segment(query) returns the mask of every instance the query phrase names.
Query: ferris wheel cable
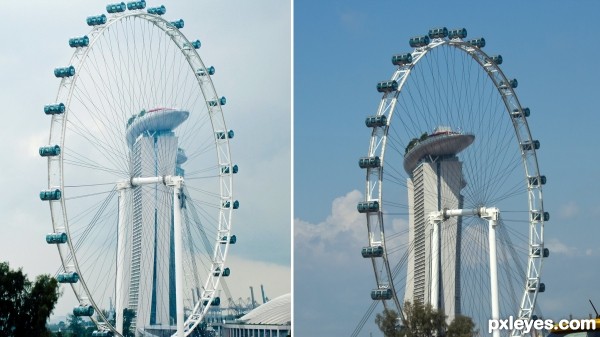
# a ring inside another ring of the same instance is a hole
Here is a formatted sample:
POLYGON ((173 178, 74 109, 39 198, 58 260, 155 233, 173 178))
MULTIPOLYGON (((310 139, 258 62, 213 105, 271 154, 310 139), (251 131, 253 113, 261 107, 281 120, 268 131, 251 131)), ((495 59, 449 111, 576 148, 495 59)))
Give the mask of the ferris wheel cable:
POLYGON ((216 197, 219 197, 220 195, 216 193, 212 192, 202 189, 189 186, 188 185, 188 189, 199 192, 205 195, 216 197))
POLYGON ((351 337, 357 337, 359 333, 360 333, 366 322, 367 322, 378 305, 380 301, 372 301, 372 302, 361 319, 357 324, 355 328, 355 329, 350 336, 351 337))
MULTIPOLYGON (((118 163, 113 160, 119 157, 119 153, 110 148, 103 145, 97 139, 93 140, 86 135, 84 130, 81 131, 70 127, 69 131, 73 132, 74 134, 78 135, 85 140, 89 142, 90 145, 95 145, 100 151, 102 153, 103 159, 111 163, 112 161, 113 167, 119 167, 118 163), (112 156, 107 156, 108 153, 112 154, 112 156)), ((103 165, 99 167, 107 166, 103 165)))
POLYGON ((103 192, 92 193, 88 194, 69 197, 65 197, 64 200, 66 201, 89 197, 96 196, 104 194, 108 194, 112 192, 113 191, 107 191, 103 192))
MULTIPOLYGON (((109 107, 108 111, 105 109, 100 109, 96 104, 92 98, 93 94, 89 92, 85 81, 82 81, 80 86, 73 91, 73 96, 90 114, 90 116, 94 118, 94 123, 96 123, 97 130, 101 132, 101 136, 105 139, 110 140, 113 148, 119 148, 120 141, 118 141, 121 137, 116 133, 116 129, 105 123, 104 118, 107 114, 112 112, 114 119, 111 119, 111 123, 115 119, 119 120, 118 116, 113 115, 117 109, 113 107, 109 107), (104 125, 98 125, 97 122, 102 122, 104 125)), ((117 97, 112 96, 111 98, 106 97, 103 90, 103 93, 106 101, 110 102, 113 101, 119 101, 117 97)), ((90 80, 95 88, 99 88, 99 83, 92 77, 90 80)), ((111 81, 102 81, 102 78, 100 77, 102 85, 106 86, 106 83, 111 81)), ((120 118, 120 122, 123 123, 122 118, 120 118)), ((87 70, 85 66, 82 69, 87 70)), ((99 104, 103 104, 102 100, 99 104)))
POLYGON ((116 194, 116 187, 105 199, 101 206, 95 214, 89 224, 85 228, 82 234, 78 239, 77 243, 74 245, 75 249, 75 254, 87 238, 89 234, 98 221, 100 220, 102 215, 108 206, 109 202, 116 194))
POLYGON ((92 159, 81 154, 74 150, 69 147, 65 146, 64 149, 68 154, 63 157, 63 162, 70 164, 74 164, 90 168, 99 169, 109 173, 113 173, 117 175, 126 175, 127 171, 123 169, 112 168, 108 168, 92 159))
POLYGON ((198 209, 201 211, 196 213, 197 214, 206 220, 206 222, 210 223, 211 224, 219 224, 218 219, 213 216, 209 213, 208 214, 207 210, 201 207, 196 207, 199 202, 194 200, 190 200, 188 196, 188 198, 187 203, 192 206, 195 207, 196 211, 198 209))
POLYGON ((206 234, 206 229, 203 223, 200 219, 196 210, 194 203, 192 202, 193 203, 189 203, 190 206, 187 213, 186 214, 192 215, 191 216, 193 222, 196 226, 195 227, 201 235, 205 250, 209 255, 212 254, 212 246, 206 234))
POLYGON ((101 186, 105 186, 107 185, 112 186, 117 185, 113 182, 108 182, 110 183, 103 183, 87 184, 69 185, 64 185, 65 188, 73 188, 84 187, 101 186))
POLYGON ((186 181, 193 180, 201 180, 215 178, 220 176, 218 175, 204 176, 200 176, 194 177, 193 174, 186 174, 186 181))
MULTIPOLYGON (((103 147, 110 149, 111 153, 116 154, 115 158, 111 158, 111 160, 121 158, 121 164, 114 163, 115 166, 127 167, 126 157, 123 153, 122 144, 120 147, 120 137, 116 133, 117 128, 113 128, 112 123, 107 125, 108 121, 104 119, 104 116, 111 111, 101 111, 93 102, 91 98, 92 93, 88 93, 86 88, 85 81, 81 81, 80 89, 86 90, 86 91, 74 90, 73 97, 89 112, 94 121, 95 129, 102 138, 96 138, 97 140, 96 144, 102 144, 103 147), (88 106, 88 102, 92 102, 93 108, 88 106), (81 97, 80 93, 86 96, 81 97), (109 143, 108 147, 104 145, 109 143)), ((87 127, 87 123, 80 121, 78 127, 85 126, 83 133, 85 138, 90 137, 87 135, 94 135, 95 133, 87 127)), ((92 84, 97 87, 97 85, 92 78, 92 84)), ((77 114, 72 117, 78 119, 77 114)))

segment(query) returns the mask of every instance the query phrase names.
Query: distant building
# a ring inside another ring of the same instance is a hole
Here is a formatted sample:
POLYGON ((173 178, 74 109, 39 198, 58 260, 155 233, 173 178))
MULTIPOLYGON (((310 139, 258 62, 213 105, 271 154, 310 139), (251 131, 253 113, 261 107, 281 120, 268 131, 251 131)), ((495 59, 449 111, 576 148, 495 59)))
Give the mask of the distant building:
POLYGON ((435 307, 442 309, 451 321, 457 315, 461 314, 460 274, 461 252, 461 231, 462 217, 447 218, 440 230, 439 242, 432 242, 431 229, 428 218, 431 212, 447 209, 459 209, 463 207, 463 197, 460 192, 466 185, 462 171, 462 165, 456 154, 470 145, 474 140, 474 136, 454 132, 448 128, 439 127, 433 134, 414 141, 407 149, 404 161, 404 168, 410 177, 407 182, 408 194, 409 220, 409 242, 414 242, 414 247, 409 254, 405 294, 404 301, 430 303, 435 307), (432 298, 431 289, 433 244, 440 246, 438 259, 440 266, 438 298, 432 298))
MULTIPOLYGON (((172 199, 167 186, 160 184, 148 186, 135 186, 132 190, 133 194, 132 217, 133 215, 132 236, 128 240, 132 247, 126 265, 130 265, 130 272, 124 274, 125 279, 123 284, 128 284, 126 303, 120 303, 121 307, 133 309, 137 314, 133 324, 140 335, 144 330, 155 335, 171 334, 175 327, 173 323, 176 318, 174 295, 175 282, 173 238, 172 199)), ((133 177, 151 177, 171 175, 183 175, 184 171, 181 166, 187 159, 182 149, 178 148, 179 141, 173 130, 188 118, 189 112, 175 109, 159 108, 147 111, 143 111, 128 121, 126 132, 126 138, 131 154, 130 170, 133 177)))
POLYGON ((221 337, 282 337, 291 336, 291 294, 285 294, 269 301, 261 305, 240 318, 232 322, 224 322, 221 337))

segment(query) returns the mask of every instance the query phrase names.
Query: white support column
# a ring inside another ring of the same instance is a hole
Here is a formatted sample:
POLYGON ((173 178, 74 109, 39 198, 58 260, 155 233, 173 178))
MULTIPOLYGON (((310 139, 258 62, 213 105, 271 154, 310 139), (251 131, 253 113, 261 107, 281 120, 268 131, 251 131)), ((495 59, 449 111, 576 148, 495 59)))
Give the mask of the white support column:
POLYGON ((440 244, 439 235, 441 222, 443 221, 443 212, 431 212, 429 219, 430 225, 432 226, 431 245, 431 273, 430 296, 430 302, 434 310, 438 310, 439 298, 439 292, 440 284, 439 286, 440 274, 440 244))
POLYGON ((127 190, 130 186, 129 183, 120 183, 116 186, 119 193, 118 222, 117 252, 116 271, 116 286, 115 303, 116 325, 116 329, 119 334, 123 334, 123 323, 124 319, 123 314, 123 309, 125 308, 127 297, 125 286, 125 274, 124 269, 130 265, 125 261, 126 253, 126 214, 125 210, 126 206, 126 199, 125 195, 127 190))
POLYGON ((177 337, 184 337, 184 303, 183 298, 184 294, 183 275, 183 244, 182 231, 181 208, 181 189, 183 181, 182 177, 166 177, 166 183, 173 188, 174 230, 175 274, 176 309, 176 313, 177 337))
MULTIPOLYGON (((498 287, 497 264, 496 239, 496 227, 499 216, 499 212, 497 208, 487 208, 485 213, 480 216, 489 221, 489 249, 490 271, 491 301, 491 308, 492 312, 491 319, 495 320, 499 320, 499 300, 498 287)), ((493 337, 499 337, 500 333, 499 329, 495 329, 493 332, 493 337)))
MULTIPOLYGON (((439 226, 444 219, 455 216, 478 216, 483 219, 488 220, 489 224, 489 235, 488 239, 489 243, 490 277, 491 299, 491 319, 499 320, 499 304, 498 283, 496 241, 496 229, 499 218, 499 209, 494 207, 490 208, 483 207, 476 209, 447 209, 437 212, 430 212, 429 221, 433 227, 432 238, 432 260, 431 303, 434 309, 437 309, 437 300, 439 288, 439 226)), ((499 330, 494 330, 493 337, 499 337, 499 330)))

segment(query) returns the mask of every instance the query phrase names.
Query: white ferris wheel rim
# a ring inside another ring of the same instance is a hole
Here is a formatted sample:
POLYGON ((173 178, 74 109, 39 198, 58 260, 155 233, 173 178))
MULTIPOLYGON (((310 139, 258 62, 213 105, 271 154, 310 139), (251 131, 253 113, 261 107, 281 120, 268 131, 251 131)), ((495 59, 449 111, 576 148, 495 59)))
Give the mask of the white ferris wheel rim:
MULTIPOLYGON (((516 108, 519 112, 523 109, 513 88, 501 87, 501 82, 508 83, 508 79, 497 64, 491 62, 492 58, 480 49, 459 38, 451 39, 435 38, 427 45, 415 48, 411 53, 413 61, 397 67, 390 80, 396 81, 398 85, 397 90, 384 93, 377 110, 376 116, 387 116, 387 121, 383 127, 374 127, 371 135, 368 155, 369 159, 377 155, 381 161, 381 166, 377 168, 366 168, 366 185, 365 202, 376 201, 381 205, 385 199, 383 195, 385 152, 389 127, 393 121, 393 116, 398 97, 402 91, 412 70, 426 54, 438 47, 446 45, 457 49, 467 54, 485 71, 496 88, 505 105, 505 113, 513 120, 517 147, 524 140, 533 141, 526 117, 518 118, 510 114, 516 108)), ((388 280, 393 280, 392 266, 388 258, 385 243, 385 227, 383 213, 380 208, 377 212, 366 212, 368 241, 371 247, 379 242, 383 247, 382 266, 377 264, 376 258, 371 258, 376 281, 378 286, 382 284, 379 268, 383 268, 388 280)), ((539 167, 535 149, 527 153, 521 150, 521 159, 525 174, 524 183, 527 189, 529 212, 538 211, 544 213, 541 183, 537 186, 530 186, 527 182, 527 178, 533 176, 540 176, 539 167)), ((537 258, 529 254, 527 260, 527 273, 525 277, 523 286, 524 290, 518 311, 518 318, 531 319, 539 289, 532 292, 527 289, 527 282, 533 280, 540 281, 543 258, 537 258)), ((544 219, 537 221, 529 220, 529 251, 535 247, 543 246, 543 231, 544 219)), ((394 282, 389 282, 388 286, 392 289, 392 298, 393 306, 403 316, 402 299, 398 299, 398 289, 395 289, 394 282)), ((388 307, 387 301, 383 300, 384 306, 388 307)), ((520 333, 515 330, 513 334, 520 333)))
MULTIPOLYGON (((169 36, 189 64, 192 72, 199 68, 208 71, 199 55, 182 32, 160 16, 147 13, 141 10, 132 10, 125 12, 108 14, 106 24, 94 26, 88 34, 90 44, 85 48, 76 48, 68 64, 78 70, 87 60, 87 54, 108 28, 126 18, 140 19, 151 23, 169 36)), ((70 285, 80 305, 91 304, 101 319, 90 317, 98 327, 110 330, 119 335, 113 326, 109 322, 95 302, 85 283, 85 275, 80 274, 76 251, 69 238, 66 245, 57 245, 62 265, 65 270, 71 269, 79 274, 84 293, 77 291, 75 285, 70 285), (67 253, 72 255, 72 265, 67 265, 67 253)), ((62 78, 55 101, 65 104, 65 114, 52 116, 49 144, 56 144, 63 148, 70 104, 79 74, 77 73, 71 78, 62 78)), ((202 292, 195 304, 192 312, 184 322, 187 337, 202 320, 216 295, 223 274, 210 271, 206 278, 202 292), (203 300, 209 304, 203 305, 203 300)), ((219 239, 223 236, 229 238, 231 234, 232 208, 219 207, 218 234, 213 243, 212 270, 224 270, 230 243, 229 239, 222 243, 219 239)), ((57 201, 50 201, 53 231, 64 230, 70 239, 70 234, 65 197, 57 201)), ((59 188, 64 192, 63 158, 61 154, 56 161, 49 157, 48 166, 48 188, 59 188)), ((231 167, 232 163, 230 154, 229 139, 214 141, 218 167, 231 167)), ((220 201, 233 201, 233 173, 219 172, 220 201)), ((209 101, 218 99, 217 93, 210 76, 200 76, 196 74, 199 89, 207 106, 209 101)), ((220 103, 209 107, 208 112, 213 133, 222 130, 227 130, 223 113, 220 103)))

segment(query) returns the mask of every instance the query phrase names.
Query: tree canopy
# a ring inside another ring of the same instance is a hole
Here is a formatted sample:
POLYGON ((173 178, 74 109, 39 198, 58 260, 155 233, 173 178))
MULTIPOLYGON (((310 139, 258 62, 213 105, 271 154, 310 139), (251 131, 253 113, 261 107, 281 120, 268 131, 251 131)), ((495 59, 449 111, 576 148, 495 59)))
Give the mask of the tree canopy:
POLYGON ((383 333, 385 337, 431 337, 436 336, 459 337, 471 337, 476 334, 475 325, 470 317, 457 315, 449 326, 446 322, 446 316, 442 310, 434 310, 430 303, 424 304, 418 302, 412 303, 408 301, 404 304, 403 311, 404 317, 400 319, 399 314, 393 310, 389 309, 385 309, 383 313, 376 315, 375 322, 383 333))
POLYGON ((46 322, 53 310, 59 297, 59 289, 56 279, 48 275, 39 275, 33 284, 21 270, 11 270, 7 261, 0 264, 0 335, 12 337, 29 336, 41 336, 39 337, 51 336, 50 332, 46 329, 46 322))

